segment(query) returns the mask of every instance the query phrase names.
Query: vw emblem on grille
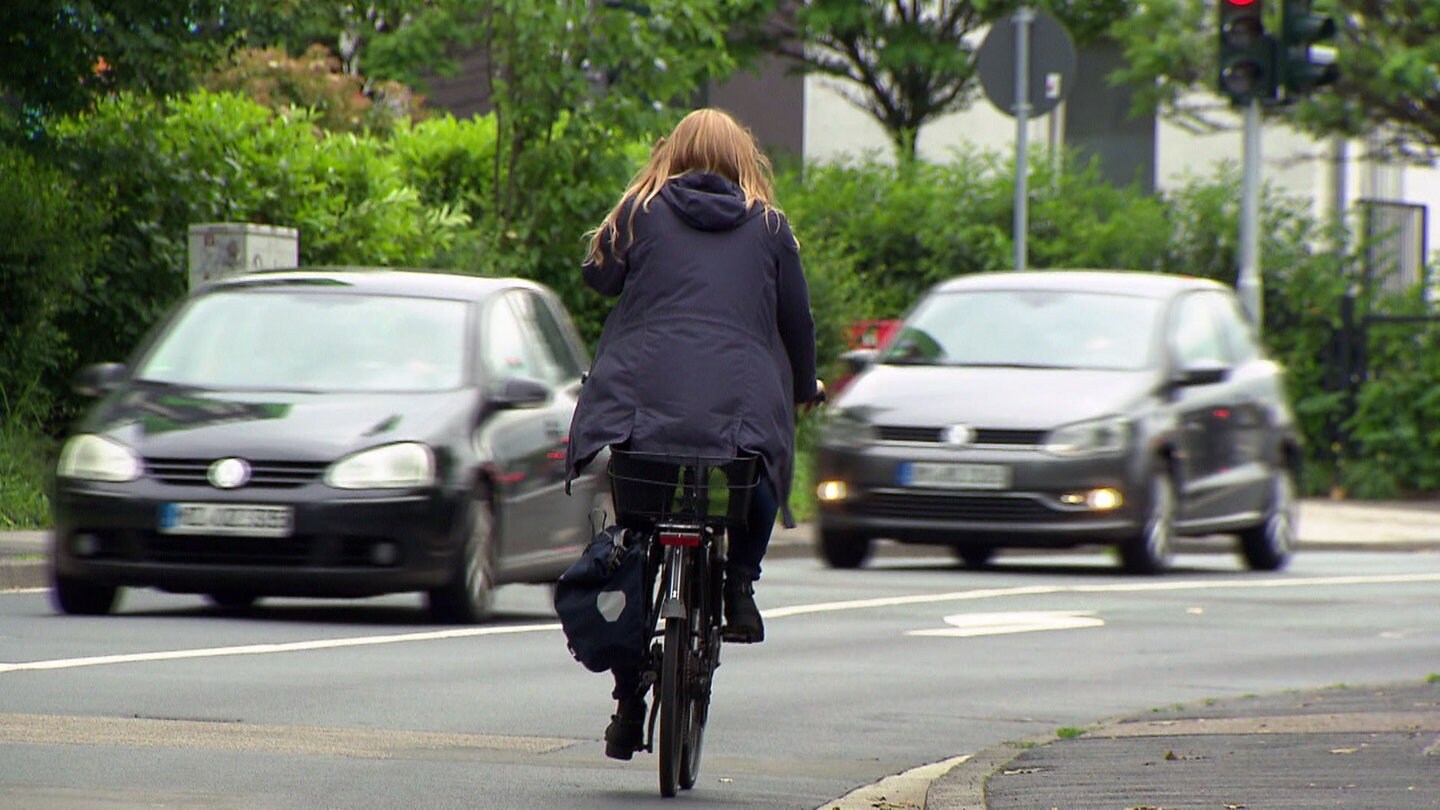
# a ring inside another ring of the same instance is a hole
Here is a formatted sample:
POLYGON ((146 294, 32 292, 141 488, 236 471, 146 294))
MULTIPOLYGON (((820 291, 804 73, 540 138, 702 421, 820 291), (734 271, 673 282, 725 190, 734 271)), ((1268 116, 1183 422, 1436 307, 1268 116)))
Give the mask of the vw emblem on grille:
POLYGON ((944 439, 947 443, 957 445, 965 445, 970 443, 974 440, 975 434, 974 429, 966 425, 958 424, 947 428, 944 433, 944 439))
POLYGON ((217 488, 226 489, 238 488, 249 481, 251 470, 249 464, 241 458, 227 458, 216 461, 208 468, 207 477, 210 483, 217 488))

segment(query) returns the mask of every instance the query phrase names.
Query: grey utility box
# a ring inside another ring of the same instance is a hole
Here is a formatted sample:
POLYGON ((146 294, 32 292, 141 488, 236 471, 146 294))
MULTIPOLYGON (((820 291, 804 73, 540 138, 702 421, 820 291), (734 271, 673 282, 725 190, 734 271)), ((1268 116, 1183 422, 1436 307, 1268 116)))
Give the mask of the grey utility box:
POLYGON ((207 223, 191 225, 188 232, 189 284, 192 290, 206 283, 255 270, 293 268, 298 266, 298 231, 292 228, 244 223, 207 223))

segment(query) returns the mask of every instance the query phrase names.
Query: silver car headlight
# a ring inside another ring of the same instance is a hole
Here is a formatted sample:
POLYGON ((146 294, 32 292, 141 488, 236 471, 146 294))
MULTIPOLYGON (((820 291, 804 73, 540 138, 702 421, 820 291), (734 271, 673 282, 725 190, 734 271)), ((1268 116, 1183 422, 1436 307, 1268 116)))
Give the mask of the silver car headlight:
POLYGON ((1047 453, 1059 456, 1105 455, 1122 453, 1128 448, 1131 434, 1131 423, 1123 417, 1107 417, 1063 426, 1051 432, 1043 449, 1047 453))
POLYGON ((873 425, 850 412, 836 411, 823 423, 822 438, 827 442, 844 445, 861 445, 873 442, 879 437, 873 425))
POLYGON ((117 483, 134 481, 142 475, 144 466, 140 457, 134 450, 116 441, 95 434, 80 434, 68 440, 61 451, 57 467, 57 477, 117 483))
POLYGON ((424 444, 408 442, 387 445, 355 453, 336 462, 326 472, 324 480, 330 486, 343 489, 409 488, 428 486, 435 481, 435 462, 433 452, 424 444))

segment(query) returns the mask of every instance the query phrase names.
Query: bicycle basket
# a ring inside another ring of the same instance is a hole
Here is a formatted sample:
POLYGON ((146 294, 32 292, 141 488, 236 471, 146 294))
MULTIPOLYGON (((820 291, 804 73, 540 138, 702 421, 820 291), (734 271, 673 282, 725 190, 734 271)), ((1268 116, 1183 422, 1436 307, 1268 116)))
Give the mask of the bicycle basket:
POLYGON ((730 527, 744 527, 751 497, 758 482, 759 462, 757 457, 721 458, 686 457, 632 451, 612 448, 609 473, 618 522, 622 525, 646 527, 665 520, 680 520, 711 524, 722 523, 730 527))

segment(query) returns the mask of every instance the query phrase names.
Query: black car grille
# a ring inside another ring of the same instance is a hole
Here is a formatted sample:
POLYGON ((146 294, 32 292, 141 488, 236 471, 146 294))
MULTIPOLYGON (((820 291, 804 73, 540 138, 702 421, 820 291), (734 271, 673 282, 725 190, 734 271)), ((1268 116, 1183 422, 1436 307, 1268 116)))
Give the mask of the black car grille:
MULTIPOLYGON (((977 428, 970 444, 981 445, 1035 446, 1045 443, 1046 432, 1038 430, 1003 429, 993 428, 977 428)), ((881 425, 876 428, 880 441, 927 443, 944 443, 944 429, 939 427, 924 427, 881 425)))
MULTIPOLYGON (((251 475, 245 486, 251 488, 286 489, 299 487, 320 478, 327 465, 318 462, 250 461, 251 475)), ((167 484, 187 486, 209 486, 207 472, 212 461, 202 460, 150 458, 146 460, 147 469, 152 476, 167 484)))
POLYGON ((143 556, 150 561, 181 565, 189 565, 298 567, 310 564, 314 555, 315 537, 268 538, 185 536, 148 533, 144 539, 143 556))
POLYGON ((947 495, 924 495, 904 493, 874 493, 854 507, 857 512, 879 517, 944 520, 985 521, 1046 522, 1064 518, 1067 514, 1050 508, 1040 501, 1027 497, 980 495, 967 496, 947 495))

